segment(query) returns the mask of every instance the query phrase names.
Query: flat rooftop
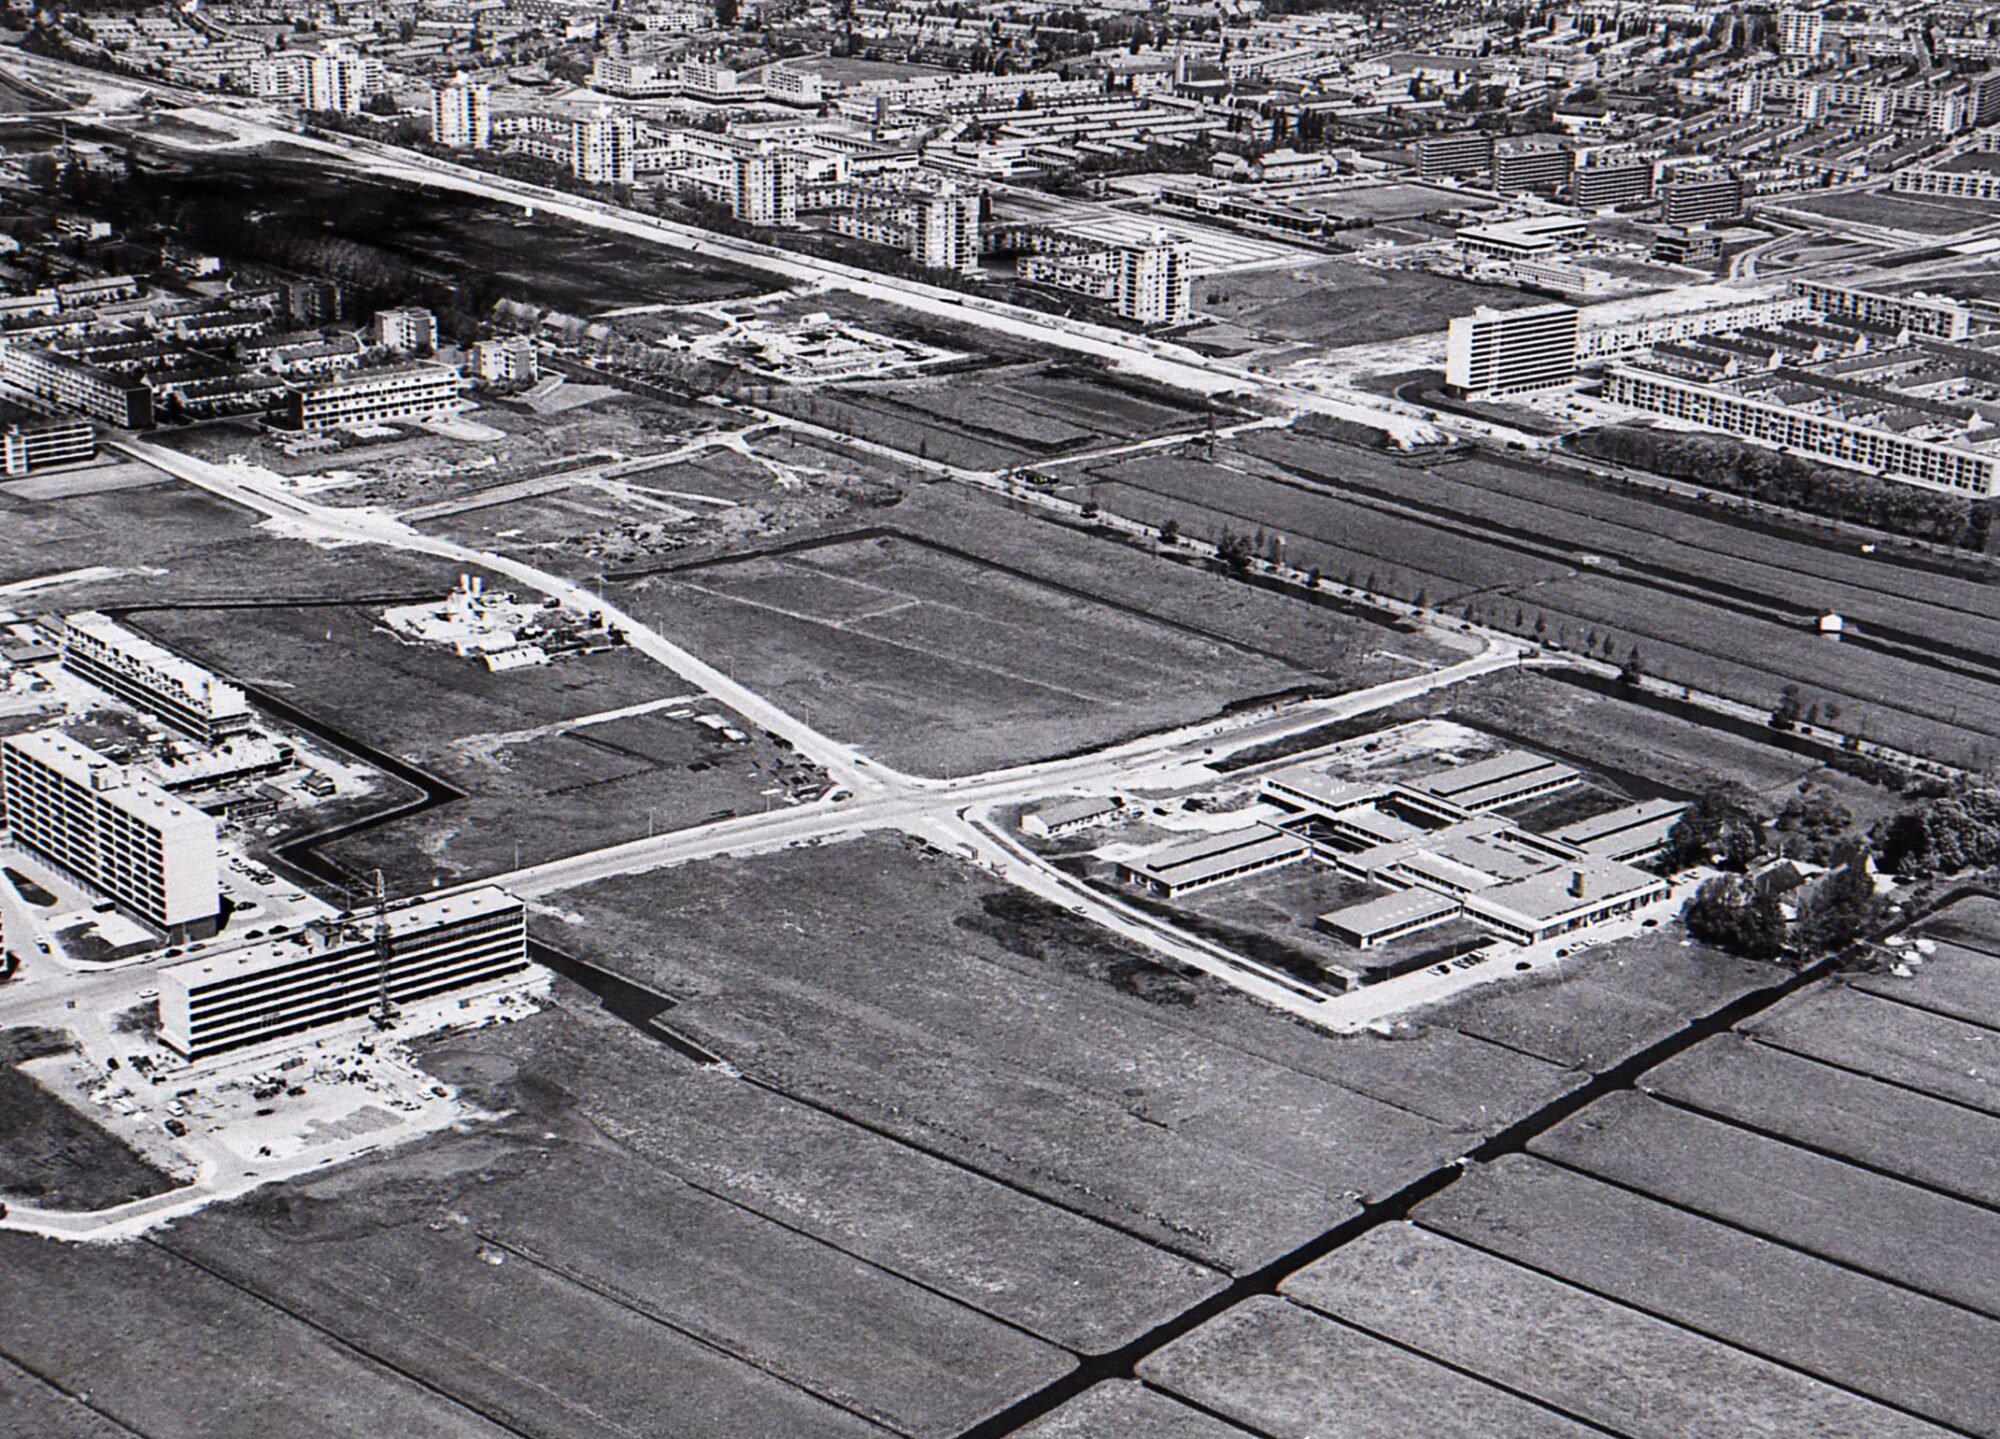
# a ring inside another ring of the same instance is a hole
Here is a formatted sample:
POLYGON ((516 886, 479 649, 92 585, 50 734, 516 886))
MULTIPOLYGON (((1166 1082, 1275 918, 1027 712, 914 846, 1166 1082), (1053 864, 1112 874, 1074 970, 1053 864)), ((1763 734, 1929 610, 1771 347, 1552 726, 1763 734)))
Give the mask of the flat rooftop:
POLYGON ((156 672, 189 696, 205 698, 209 712, 213 718, 249 712, 245 693, 211 673, 97 611, 82 611, 63 617, 64 631, 85 636, 115 650, 126 662, 156 672))
POLYGON ((1615 809, 1606 813, 1562 827, 1552 833, 1552 838, 1588 851, 1602 845, 1629 843, 1656 830, 1662 840, 1686 809, 1684 803, 1663 799, 1651 799, 1615 809))
POLYGON ((1176 886, 1193 883, 1237 869, 1306 852, 1310 847, 1304 840, 1260 826, 1250 826, 1171 846, 1127 865, 1132 869, 1176 886))
POLYGON ((1454 898, 1424 889, 1410 889, 1383 895, 1318 916, 1321 926, 1335 927, 1360 935, 1368 935, 1433 918, 1443 918, 1456 913, 1461 903, 1454 898))
POLYGON ((103 802, 163 834, 184 828, 204 828, 211 844, 213 840, 214 822, 205 814, 173 798, 168 792, 125 767, 91 750, 54 728, 7 736, 1 743, 51 768, 66 781, 96 794, 103 802))
POLYGON ((1581 777, 1574 768, 1555 760, 1526 751, 1510 750, 1472 763, 1451 767, 1402 782, 1405 790, 1469 808, 1497 802, 1500 797, 1547 783, 1565 782, 1581 777))
POLYGON ((1587 856, 1531 876, 1487 889, 1468 897, 1467 904, 1483 910, 1499 910, 1528 922, 1529 927, 1537 927, 1581 908, 1608 903, 1666 885, 1662 878, 1627 864, 1594 856, 1587 856), (1573 885, 1580 874, 1582 894, 1573 893, 1573 885))
MULTIPOLYGON (((161 979, 191 990, 220 982, 285 968, 310 958, 356 948, 372 942, 376 916, 365 911, 354 911, 334 919, 310 922, 288 933, 231 948, 223 948, 158 970, 161 979)), ((490 885, 433 898, 426 897, 403 901, 388 907, 385 916, 392 938, 423 932, 442 923, 502 913, 521 907, 521 900, 499 887, 490 885)))

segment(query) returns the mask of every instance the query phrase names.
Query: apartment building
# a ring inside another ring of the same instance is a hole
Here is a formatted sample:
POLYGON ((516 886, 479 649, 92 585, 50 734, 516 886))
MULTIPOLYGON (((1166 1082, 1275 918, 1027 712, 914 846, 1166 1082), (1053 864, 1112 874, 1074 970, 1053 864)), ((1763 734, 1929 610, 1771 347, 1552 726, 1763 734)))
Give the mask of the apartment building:
POLYGON ((1416 141, 1414 148, 1419 178, 1426 180, 1479 175, 1488 171, 1493 164, 1494 143, 1492 137, 1480 132, 1463 131, 1424 137, 1416 141))
POLYGON ((219 950, 158 971, 160 1037, 175 1052, 194 1060, 368 1015, 386 998, 392 1008, 526 971, 528 965, 525 905, 502 889, 486 886, 441 896, 420 898, 386 906, 380 914, 351 911, 248 946, 219 950))
POLYGON ((2000 153, 1989 151, 1970 151, 1941 160, 1916 164, 1897 171, 1891 186, 1898 193, 1936 196, 1990 202, 2000 201, 2000 153))
POLYGON ((519 386, 533 384, 539 377, 538 355, 533 342, 524 335, 478 341, 470 348, 474 373, 481 382, 491 385, 519 386))
POLYGON ((287 400, 289 427, 307 432, 392 421, 408 421, 455 413, 460 407, 461 374, 455 366, 432 362, 417 362, 391 367, 353 371, 291 386, 287 400))
POLYGON ((1871 415, 1853 414, 1820 402, 1816 408, 1779 394, 1746 394, 1707 380, 1676 375, 1634 365, 1615 364, 1606 371, 1605 400, 1932 489, 1983 498, 2000 495, 2000 453, 1940 439, 1926 439, 1870 420, 1886 407, 1877 403, 1863 406, 1871 415))
POLYGON ((18 339, 0 341, 0 380, 45 406, 59 412, 85 415, 124 429, 144 429, 153 423, 153 392, 146 383, 18 339))
POLYGON ((1156 233, 1145 243, 1121 243, 1114 247, 1115 305, 1120 316, 1147 326, 1187 324, 1191 313, 1191 246, 1185 240, 1156 233))
POLYGON ((1581 209, 1597 210, 1648 200, 1653 193, 1653 168, 1651 162, 1636 156, 1579 165, 1570 176, 1570 198, 1581 209))
POLYGON ((1743 212, 1745 188, 1739 176, 1717 175, 1676 177, 1661 187, 1663 222, 1669 226, 1684 227, 1739 218, 1743 212))
POLYGON ((437 144, 454 148, 484 149, 490 147, 492 130, 489 86, 473 82, 461 73, 454 76, 453 81, 432 91, 431 139, 437 144))
POLYGON ((220 908, 215 821, 144 779, 51 729, 0 738, 0 813, 16 845, 103 892, 133 916, 178 942, 214 934, 220 908))
POLYGON ((1452 319, 1447 334, 1446 384, 1455 393, 1474 399, 1518 393, 1567 383, 1576 376, 1580 312, 1573 306, 1557 304, 1505 312, 1481 307, 1472 315, 1452 319))
POLYGON ((0 473, 12 478, 55 466, 87 460, 96 455, 95 428, 90 419, 68 417, 48 419, 24 418, 8 421, 0 435, 0 473))
POLYGON ((1525 139, 1497 142, 1494 146, 1492 163, 1495 188, 1504 193, 1532 191, 1552 194, 1569 184, 1575 156, 1568 147, 1552 140, 1525 139))
POLYGON ((61 667, 133 708, 152 714, 170 727, 209 746, 250 729, 254 720, 244 692, 99 612, 83 611, 64 617, 61 667))
POLYGON ((1949 297, 1923 294, 1889 295, 1820 281, 1794 280, 1789 284, 1790 293, 1803 299, 1814 312, 1836 320, 1853 321, 1949 341, 1963 339, 1970 334, 1973 316, 1970 306, 1949 297))
POLYGON ((1715 334, 1780 326, 1815 313, 1803 296, 1793 294, 1775 298, 1706 307, 1611 325, 1585 327, 1580 331, 1578 349, 1580 363, 1715 334))
MULTIPOLYGON (((311 57, 305 71, 301 106, 308 111, 337 113, 350 116, 358 114, 370 89, 371 62, 360 56, 341 54, 322 54, 311 57)), ((371 68, 379 75, 380 61, 374 61, 371 68)))
POLYGON ((792 156, 761 148, 732 155, 729 162, 729 204, 732 216, 748 224, 766 226, 795 224, 798 211, 798 178, 796 162, 792 156))
POLYGON ((977 274, 981 249, 980 228, 981 198, 977 193, 965 193, 948 181, 935 193, 921 197, 916 206, 916 218, 912 230, 911 257, 923 268, 966 274, 977 274))
POLYGON ((427 352, 435 349, 437 336, 435 318, 430 310, 419 307, 406 307, 377 311, 373 321, 373 338, 375 346, 405 355, 427 352))

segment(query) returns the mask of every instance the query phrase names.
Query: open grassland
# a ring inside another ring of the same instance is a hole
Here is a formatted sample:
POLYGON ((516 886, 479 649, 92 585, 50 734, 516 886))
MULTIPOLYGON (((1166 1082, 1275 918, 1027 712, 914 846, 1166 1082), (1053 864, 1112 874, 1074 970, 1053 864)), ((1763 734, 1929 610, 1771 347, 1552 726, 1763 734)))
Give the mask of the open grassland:
POLYGON ((1885 189, 1785 201, 1783 207, 1859 224, 1928 235, 1949 235, 1990 222, 2000 210, 1981 202, 1902 194, 1885 189))
MULTIPOLYGON (((141 628, 223 673, 283 696, 337 732, 418 765, 465 792, 466 798, 354 835, 333 847, 332 858, 363 873, 379 865, 404 886, 475 877, 662 831, 770 802, 763 794, 797 772, 792 757, 757 731, 749 744, 730 744, 690 721, 656 711, 601 733, 577 722, 608 711, 684 696, 702 713, 721 713, 670 672, 626 650, 501 674, 441 647, 407 644, 381 627, 372 607, 149 610, 133 617, 141 628)), ((434 573, 430 593, 442 594, 452 577, 434 573)))
POLYGON ((1317 676, 1225 642, 907 538, 881 534, 648 576, 630 587, 622 601, 777 702, 899 767, 958 773, 1075 750, 1209 715, 1232 701, 1319 682, 1317 676))

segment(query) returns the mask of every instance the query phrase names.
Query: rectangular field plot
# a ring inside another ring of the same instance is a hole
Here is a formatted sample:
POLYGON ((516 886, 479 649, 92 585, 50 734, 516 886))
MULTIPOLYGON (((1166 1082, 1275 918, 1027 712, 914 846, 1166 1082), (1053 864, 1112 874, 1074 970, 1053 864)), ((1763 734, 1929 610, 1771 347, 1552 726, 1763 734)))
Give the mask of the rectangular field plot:
POLYGON ((1188 1407, 1156 1391, 1130 1381, 1106 1381, 1090 1389, 1041 1420, 1020 1431, 1019 1439, 1099 1439, 1110 1434, 1126 1439, 1242 1439, 1241 1429, 1188 1407))
POLYGON ((1941 1439, 1949 1432, 1698 1333, 1424 1229, 1402 1225, 1379 1228, 1284 1282, 1289 1299, 1632 1439, 1941 1439))
MULTIPOLYGON (((1867 976, 1882 989, 1821 988, 1797 996, 1740 1028, 1758 1042, 2000 1116, 2000 1031, 1898 1001, 1898 975, 1867 976)), ((1942 947, 1922 964, 1922 973, 1959 964, 1961 952, 1942 947)))
POLYGON ((2000 1214, 1629 1092, 1613 1095, 1534 1141, 1529 1148, 1537 1155, 1935 1297, 2000 1318, 2000 1214))
POLYGON ((1639 1087, 1671 1101, 1854 1162, 1894 1174, 1980 1204, 2000 1207, 2000 1118, 1728 1035, 1708 1040, 1640 1077, 1639 1087))
POLYGON ((1416 1434, 1436 1439, 1582 1439, 1595 1432, 1559 1414, 1282 1300, 1261 1296, 1242 1304, 1141 1362, 1140 1374, 1147 1382, 1274 1439, 1310 1439, 1323 1434, 1347 1439, 1405 1439, 1416 1434))
POLYGON ((898 767, 954 774, 1072 751, 1211 714, 1229 701, 1287 690, 1316 678, 1275 660, 909 539, 885 536, 654 575, 633 585, 627 598, 641 613, 782 705, 898 767))
POLYGON ((2000 1431, 2000 1376, 1990 1359, 2000 1348, 2000 1323, 1534 1159, 1514 1155, 1472 1171, 1414 1213, 1418 1224, 1593 1292, 1943 1425, 1987 1437, 2000 1431))

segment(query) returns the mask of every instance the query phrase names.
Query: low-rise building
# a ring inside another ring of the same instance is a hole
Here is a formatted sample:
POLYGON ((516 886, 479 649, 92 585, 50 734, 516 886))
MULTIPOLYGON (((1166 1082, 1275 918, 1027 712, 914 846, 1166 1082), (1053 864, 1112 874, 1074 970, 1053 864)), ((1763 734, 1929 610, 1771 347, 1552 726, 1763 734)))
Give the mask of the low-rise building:
POLYGON ((1114 796, 1085 798, 1062 802, 1027 812, 1021 817, 1020 826, 1024 833, 1041 838, 1058 838, 1113 822, 1124 814, 1123 801, 1114 796))
POLYGON ((4 432, 0 430, 0 473, 10 477, 25 475, 55 466, 88 460, 96 455, 95 427, 91 419, 70 417, 41 419, 24 417, 6 421, 4 432))
POLYGON ((1123 881, 1168 899, 1260 872, 1306 860, 1312 850, 1306 841, 1269 827, 1256 825, 1176 843, 1137 859, 1120 862, 1117 867, 1123 881))

